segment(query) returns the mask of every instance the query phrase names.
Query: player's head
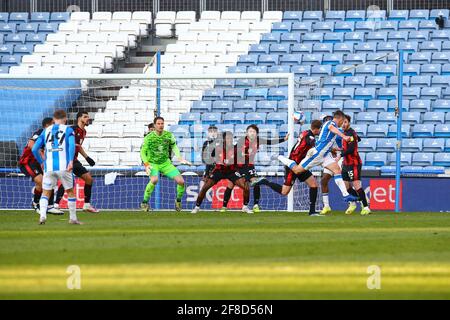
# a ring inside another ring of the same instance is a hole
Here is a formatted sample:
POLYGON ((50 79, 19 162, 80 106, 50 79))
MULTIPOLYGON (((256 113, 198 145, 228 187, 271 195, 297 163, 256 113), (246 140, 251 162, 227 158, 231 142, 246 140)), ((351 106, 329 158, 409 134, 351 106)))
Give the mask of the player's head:
POLYGON ((89 116, 88 112, 84 111, 79 111, 76 116, 78 126, 79 125, 85 126, 89 125, 89 116))
POLYGON ((252 140, 256 139, 259 133, 259 129, 257 125, 253 124, 251 124, 246 128, 246 132, 247 136, 250 140, 252 140))
POLYGON ((164 118, 159 116, 154 118, 154 128, 156 132, 161 133, 164 129, 164 118))
POLYGON ((229 131, 225 131, 222 134, 222 138, 224 143, 226 144, 224 145, 232 145, 233 143, 233 133, 229 131))
POLYGON ((322 121, 323 123, 333 120, 333 117, 329 115, 328 115, 326 116, 322 119, 322 121))
POLYGON ((351 125, 351 118, 350 116, 346 114, 345 117, 345 119, 342 126, 342 129, 345 131, 349 129, 351 125))
POLYGON ((53 118, 47 117, 43 119, 42 124, 42 128, 46 128, 54 123, 53 120, 53 118))
POLYGON ((64 110, 60 109, 59 109, 54 112, 53 117, 54 123, 59 124, 66 124, 67 120, 67 114, 64 110))
POLYGON ((312 121, 311 125, 311 129, 310 129, 313 133, 314 135, 318 135, 320 133, 321 125, 322 127, 322 122, 319 120, 315 120, 313 121, 312 121))
POLYGON ((155 126, 154 123, 150 123, 149 125, 148 123, 148 132, 151 132, 155 130, 155 126))
POLYGON ((208 132, 207 132, 209 140, 210 139, 216 139, 218 136, 218 128, 216 126, 212 125, 208 128, 208 132))
POLYGON ((333 121, 336 123, 338 127, 341 127, 345 119, 345 113, 340 110, 336 110, 333 114, 333 121))

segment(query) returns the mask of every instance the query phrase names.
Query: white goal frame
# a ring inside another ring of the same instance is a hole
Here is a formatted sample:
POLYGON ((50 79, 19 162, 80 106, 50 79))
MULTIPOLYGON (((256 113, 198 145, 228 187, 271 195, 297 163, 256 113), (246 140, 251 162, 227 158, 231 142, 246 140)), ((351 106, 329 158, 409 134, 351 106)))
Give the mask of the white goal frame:
MULTIPOLYGON (((295 78, 293 73, 234 73, 212 74, 198 74, 194 75, 180 74, 174 74, 168 75, 164 74, 144 73, 142 74, 112 74, 80 75, 46 75, 32 74, 26 75, 0 74, 0 80, 87 80, 172 80, 206 80, 229 79, 282 79, 287 80, 288 88, 288 132, 290 133, 288 143, 288 150, 291 150, 295 143, 294 130, 294 121, 292 116, 295 110, 295 78)), ((290 192, 288 196, 287 207, 287 212, 294 212, 294 192, 290 192)))

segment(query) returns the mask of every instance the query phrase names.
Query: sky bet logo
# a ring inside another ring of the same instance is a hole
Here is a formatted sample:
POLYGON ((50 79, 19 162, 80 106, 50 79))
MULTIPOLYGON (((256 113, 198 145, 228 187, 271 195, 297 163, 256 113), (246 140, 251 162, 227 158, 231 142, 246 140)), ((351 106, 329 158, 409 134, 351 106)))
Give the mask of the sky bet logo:
MULTIPOLYGON (((374 180, 370 180, 370 191, 371 195, 370 200, 370 208, 377 210, 395 210, 395 180, 389 180, 385 179, 381 180, 374 180)), ((402 182, 400 185, 400 209, 402 206, 402 182)))

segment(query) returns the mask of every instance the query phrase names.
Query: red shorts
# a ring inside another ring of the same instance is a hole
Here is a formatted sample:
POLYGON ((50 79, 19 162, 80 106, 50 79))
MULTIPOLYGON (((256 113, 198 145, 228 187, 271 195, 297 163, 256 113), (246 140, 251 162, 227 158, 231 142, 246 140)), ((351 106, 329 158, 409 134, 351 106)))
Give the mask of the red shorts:
POLYGON ((343 165, 342 170, 342 177, 344 181, 350 182, 357 181, 361 180, 361 176, 362 166, 361 164, 357 165, 343 165))
POLYGON ((38 162, 30 162, 26 164, 21 164, 20 163, 19 168, 24 175, 29 177, 33 180, 36 176, 44 174, 41 166, 38 162))

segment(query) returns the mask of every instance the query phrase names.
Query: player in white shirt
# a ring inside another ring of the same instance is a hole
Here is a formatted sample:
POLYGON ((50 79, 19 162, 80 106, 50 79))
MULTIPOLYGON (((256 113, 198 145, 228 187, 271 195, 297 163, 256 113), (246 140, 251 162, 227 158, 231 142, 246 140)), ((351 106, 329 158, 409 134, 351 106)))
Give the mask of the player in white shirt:
POLYGON ((32 151, 36 159, 43 167, 44 174, 43 177, 43 193, 40 200, 40 217, 39 224, 45 224, 47 217, 48 200, 54 188, 56 187, 59 179, 68 195, 68 204, 70 216, 69 221, 70 224, 83 224, 77 219, 76 210, 76 199, 74 191, 73 161, 75 153, 75 136, 72 128, 66 125, 67 119, 67 113, 63 110, 56 110, 53 116, 54 124, 46 128, 41 134, 34 145, 32 151), (41 156, 39 150, 44 147, 44 160, 41 156))

